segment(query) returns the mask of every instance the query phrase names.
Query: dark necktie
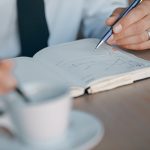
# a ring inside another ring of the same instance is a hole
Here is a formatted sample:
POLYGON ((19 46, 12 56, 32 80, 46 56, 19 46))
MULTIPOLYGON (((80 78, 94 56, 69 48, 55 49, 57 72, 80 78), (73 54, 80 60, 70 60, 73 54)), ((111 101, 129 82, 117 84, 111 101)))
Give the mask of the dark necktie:
POLYGON ((21 46, 21 56, 32 56, 39 50, 48 46, 47 44, 49 35, 48 27, 46 21, 45 15, 44 0, 17 0, 18 21, 18 26, 20 38, 21 46))

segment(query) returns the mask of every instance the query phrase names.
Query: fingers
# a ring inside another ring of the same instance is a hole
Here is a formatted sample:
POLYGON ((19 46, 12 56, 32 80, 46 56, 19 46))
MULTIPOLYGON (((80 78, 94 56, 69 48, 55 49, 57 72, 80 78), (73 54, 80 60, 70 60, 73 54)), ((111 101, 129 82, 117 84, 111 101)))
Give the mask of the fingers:
POLYGON ((106 24, 109 26, 113 25, 113 24, 117 19, 123 11, 125 9, 123 8, 117 8, 112 14, 106 21, 106 24))
POLYGON ((149 15, 145 17, 138 22, 132 25, 125 30, 124 29, 121 33, 115 34, 113 34, 113 40, 111 37, 111 41, 109 38, 108 43, 111 44, 120 44, 124 41, 123 40, 126 42, 128 41, 129 43, 127 44, 130 44, 130 42, 133 43, 133 39, 135 39, 134 43, 144 42, 142 41, 144 40, 146 41, 147 40, 147 36, 149 36, 145 33, 147 32, 146 29, 147 31, 150 27, 150 15, 149 15), (136 36, 138 37, 135 37, 136 36))
POLYGON ((140 43, 147 41, 148 41, 149 37, 147 31, 146 31, 142 33, 137 35, 128 37, 121 39, 117 40, 113 43, 111 44, 117 44, 119 46, 124 45, 128 45, 140 43))
POLYGON ((13 63, 9 60, 3 60, 1 61, 0 62, 0 68, 3 70, 8 71, 12 69, 13 65, 13 63))
POLYGON ((133 50, 145 50, 150 49, 150 41, 147 41, 142 43, 136 44, 126 45, 120 46, 123 48, 133 50))
POLYGON ((1 95, 6 93, 14 89, 16 85, 16 81, 13 77, 12 79, 12 76, 8 75, 10 76, 6 76, 5 74, 5 77, 3 76, 0 77, 0 93, 1 95))
POLYGON ((119 33, 115 33, 118 32, 119 29, 114 30, 114 34, 116 35, 114 35, 116 40, 126 37, 131 36, 138 34, 140 34, 144 32, 148 29, 149 29, 150 25, 150 15, 145 16, 144 18, 133 24, 124 30, 121 30, 123 31, 119 33))
POLYGON ((119 33, 123 30, 127 28, 131 25, 137 22, 146 16, 150 13, 150 8, 149 10, 150 6, 150 2, 145 0, 146 1, 144 1, 135 8, 129 12, 129 14, 121 19, 114 27, 113 29, 115 33, 119 33))
POLYGON ((6 94, 7 93, 15 88, 16 84, 16 80, 10 76, 6 76, 8 77, 3 77, 3 80, 1 80, 0 85, 0 95, 6 94))
MULTIPOLYGON (((117 23, 113 26, 113 35, 109 38, 108 43, 112 45, 117 45, 123 48, 134 50, 141 50, 150 49, 150 44, 149 37, 147 31, 148 30, 150 29, 150 0, 144 0, 144 1, 131 11, 128 15, 124 17, 117 23)), ((108 23, 106 24, 111 24, 113 21, 113 19, 111 18, 106 21, 108 23)), ((116 14, 118 14, 119 10, 116 10, 116 14)))
POLYGON ((12 62, 11 62, 7 60, 3 61, 1 61, 0 64, 0 93, 1 95, 6 93, 7 92, 8 92, 13 89, 16 85, 16 81, 13 77, 11 72, 12 70, 12 64, 13 66, 12 62))

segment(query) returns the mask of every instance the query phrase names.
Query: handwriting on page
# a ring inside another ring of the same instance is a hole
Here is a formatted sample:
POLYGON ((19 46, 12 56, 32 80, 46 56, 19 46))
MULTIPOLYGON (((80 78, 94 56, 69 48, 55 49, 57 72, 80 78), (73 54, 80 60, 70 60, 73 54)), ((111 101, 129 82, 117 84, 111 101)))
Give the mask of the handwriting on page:
POLYGON ((120 52, 107 50, 104 52, 100 51, 98 55, 93 54, 97 52, 93 52, 92 51, 93 55, 89 54, 91 55, 76 57, 77 56, 71 57, 74 59, 64 58, 66 59, 61 58, 61 60, 58 60, 56 64, 57 66, 61 67, 70 73, 78 77, 87 84, 94 80, 99 79, 106 76, 110 76, 122 73, 128 72, 145 67, 145 64, 136 60, 132 59, 132 57, 128 57, 125 55, 120 53, 120 52))

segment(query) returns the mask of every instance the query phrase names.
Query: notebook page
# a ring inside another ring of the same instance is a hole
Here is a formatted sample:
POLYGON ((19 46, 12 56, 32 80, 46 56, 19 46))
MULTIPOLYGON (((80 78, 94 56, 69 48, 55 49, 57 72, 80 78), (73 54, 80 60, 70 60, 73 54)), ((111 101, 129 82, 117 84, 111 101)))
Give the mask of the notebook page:
POLYGON ((43 82, 48 83, 52 86, 60 85, 60 84, 64 85, 65 84, 63 80, 59 79, 56 75, 55 70, 52 66, 51 71, 51 72, 44 68, 44 66, 41 66, 43 65, 39 63, 34 61, 32 58, 26 57, 16 57, 18 58, 10 59, 15 63, 14 74, 18 81, 21 85, 25 83, 36 83, 43 82))
POLYGON ((95 49, 96 45, 100 41, 96 39, 84 39, 86 40, 81 40, 74 42, 69 43, 54 47, 48 48, 36 54, 34 58, 47 63, 53 63, 53 65, 62 69, 69 74, 70 78, 74 77, 75 81, 74 84, 79 84, 83 86, 84 87, 88 85, 92 82, 99 79, 107 78, 112 76, 126 73, 130 72, 147 67, 150 67, 150 62, 136 57, 132 55, 120 50, 116 50, 116 51, 111 47, 105 44, 104 44, 97 49, 95 49))

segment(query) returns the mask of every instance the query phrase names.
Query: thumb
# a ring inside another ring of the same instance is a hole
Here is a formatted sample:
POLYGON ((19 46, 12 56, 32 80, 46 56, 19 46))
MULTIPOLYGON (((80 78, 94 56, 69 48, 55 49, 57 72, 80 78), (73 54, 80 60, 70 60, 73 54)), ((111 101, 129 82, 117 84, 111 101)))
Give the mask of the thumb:
POLYGON ((106 20, 106 24, 109 26, 111 26, 118 18, 125 8, 117 8, 117 9, 113 11, 112 15, 106 20))

